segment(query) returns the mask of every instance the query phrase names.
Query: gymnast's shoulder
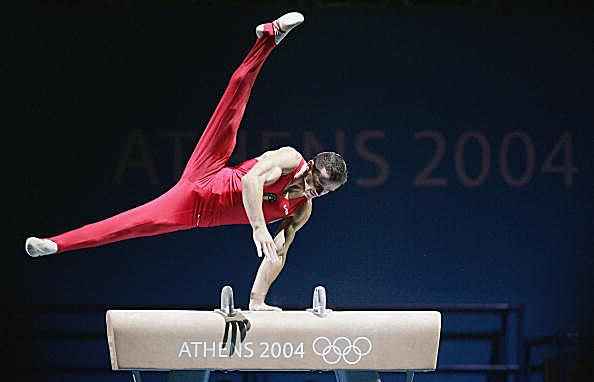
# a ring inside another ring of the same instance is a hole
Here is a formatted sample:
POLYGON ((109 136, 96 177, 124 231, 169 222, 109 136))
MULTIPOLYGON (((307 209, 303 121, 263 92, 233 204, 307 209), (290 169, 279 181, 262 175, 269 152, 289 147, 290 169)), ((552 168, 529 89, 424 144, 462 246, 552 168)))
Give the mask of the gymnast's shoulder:
POLYGON ((290 146, 285 146, 274 150, 270 150, 265 152, 259 156, 255 158, 258 162, 270 162, 280 166, 284 173, 289 172, 293 170, 302 163, 303 157, 296 149, 290 146))

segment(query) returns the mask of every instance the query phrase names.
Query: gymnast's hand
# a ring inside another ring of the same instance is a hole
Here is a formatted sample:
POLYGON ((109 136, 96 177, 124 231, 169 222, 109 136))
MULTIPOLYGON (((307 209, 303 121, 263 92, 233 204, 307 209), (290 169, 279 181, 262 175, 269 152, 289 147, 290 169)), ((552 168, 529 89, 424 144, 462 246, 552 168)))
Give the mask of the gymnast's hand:
POLYGON ((275 243, 267 228, 265 226, 262 228, 254 229, 253 234, 253 239, 257 249, 258 256, 261 257, 263 253, 267 260, 272 263, 276 263, 279 259, 277 253, 277 248, 275 243))

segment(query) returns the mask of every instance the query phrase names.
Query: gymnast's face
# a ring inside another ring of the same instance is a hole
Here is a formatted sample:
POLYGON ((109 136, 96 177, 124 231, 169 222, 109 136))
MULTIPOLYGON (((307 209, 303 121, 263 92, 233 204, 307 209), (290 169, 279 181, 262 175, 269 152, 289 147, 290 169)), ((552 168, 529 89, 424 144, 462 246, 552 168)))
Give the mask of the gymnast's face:
POLYGON ((327 172, 325 168, 317 169, 312 159, 308 163, 308 169, 304 179, 305 186, 304 189, 304 194, 307 199, 312 199, 336 190, 340 186, 330 180, 327 172))

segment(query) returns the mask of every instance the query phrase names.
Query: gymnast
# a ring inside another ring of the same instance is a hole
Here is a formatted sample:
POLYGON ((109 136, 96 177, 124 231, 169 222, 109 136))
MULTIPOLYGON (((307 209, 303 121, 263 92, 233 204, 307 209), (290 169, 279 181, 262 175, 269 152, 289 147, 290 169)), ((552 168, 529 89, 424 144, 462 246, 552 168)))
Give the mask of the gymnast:
POLYGON ((297 12, 290 12, 273 21, 256 27, 256 41, 244 60, 232 76, 222 97, 189 160, 178 182, 164 194, 144 204, 106 219, 48 238, 28 237, 24 246, 29 256, 36 257, 97 246, 138 237, 151 236, 198 227, 209 227, 236 224, 250 224, 253 230, 253 239, 259 257, 265 256, 259 267, 250 295, 249 310, 280 310, 280 308, 267 305, 264 301, 270 287, 284 266, 288 249, 294 239, 295 234, 308 220, 312 211, 312 200, 337 189, 347 181, 346 163, 338 153, 323 152, 306 162, 300 153, 291 147, 281 147, 232 167, 227 163, 235 147, 237 132, 255 80, 268 55, 292 29, 303 22, 303 15, 297 12), (282 220, 273 240, 266 224, 282 220))

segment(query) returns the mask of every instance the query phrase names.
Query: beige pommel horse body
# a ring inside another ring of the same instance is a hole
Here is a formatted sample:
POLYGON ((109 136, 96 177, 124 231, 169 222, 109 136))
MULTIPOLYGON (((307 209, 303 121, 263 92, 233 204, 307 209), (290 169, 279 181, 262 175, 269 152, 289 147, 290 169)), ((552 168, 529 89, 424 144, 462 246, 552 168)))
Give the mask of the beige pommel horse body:
POLYGON ((326 293, 322 286, 314 290, 313 308, 301 311, 244 311, 234 308, 232 288, 226 285, 221 294, 221 308, 213 311, 167 310, 109 310, 106 314, 107 333, 112 369, 131 371, 134 382, 141 382, 141 371, 169 371, 169 381, 182 382, 208 382, 210 371, 334 371, 338 382, 380 382, 379 372, 405 372, 407 382, 412 382, 414 372, 434 371, 436 367, 441 327, 441 314, 436 311, 334 311, 326 308, 326 293))

